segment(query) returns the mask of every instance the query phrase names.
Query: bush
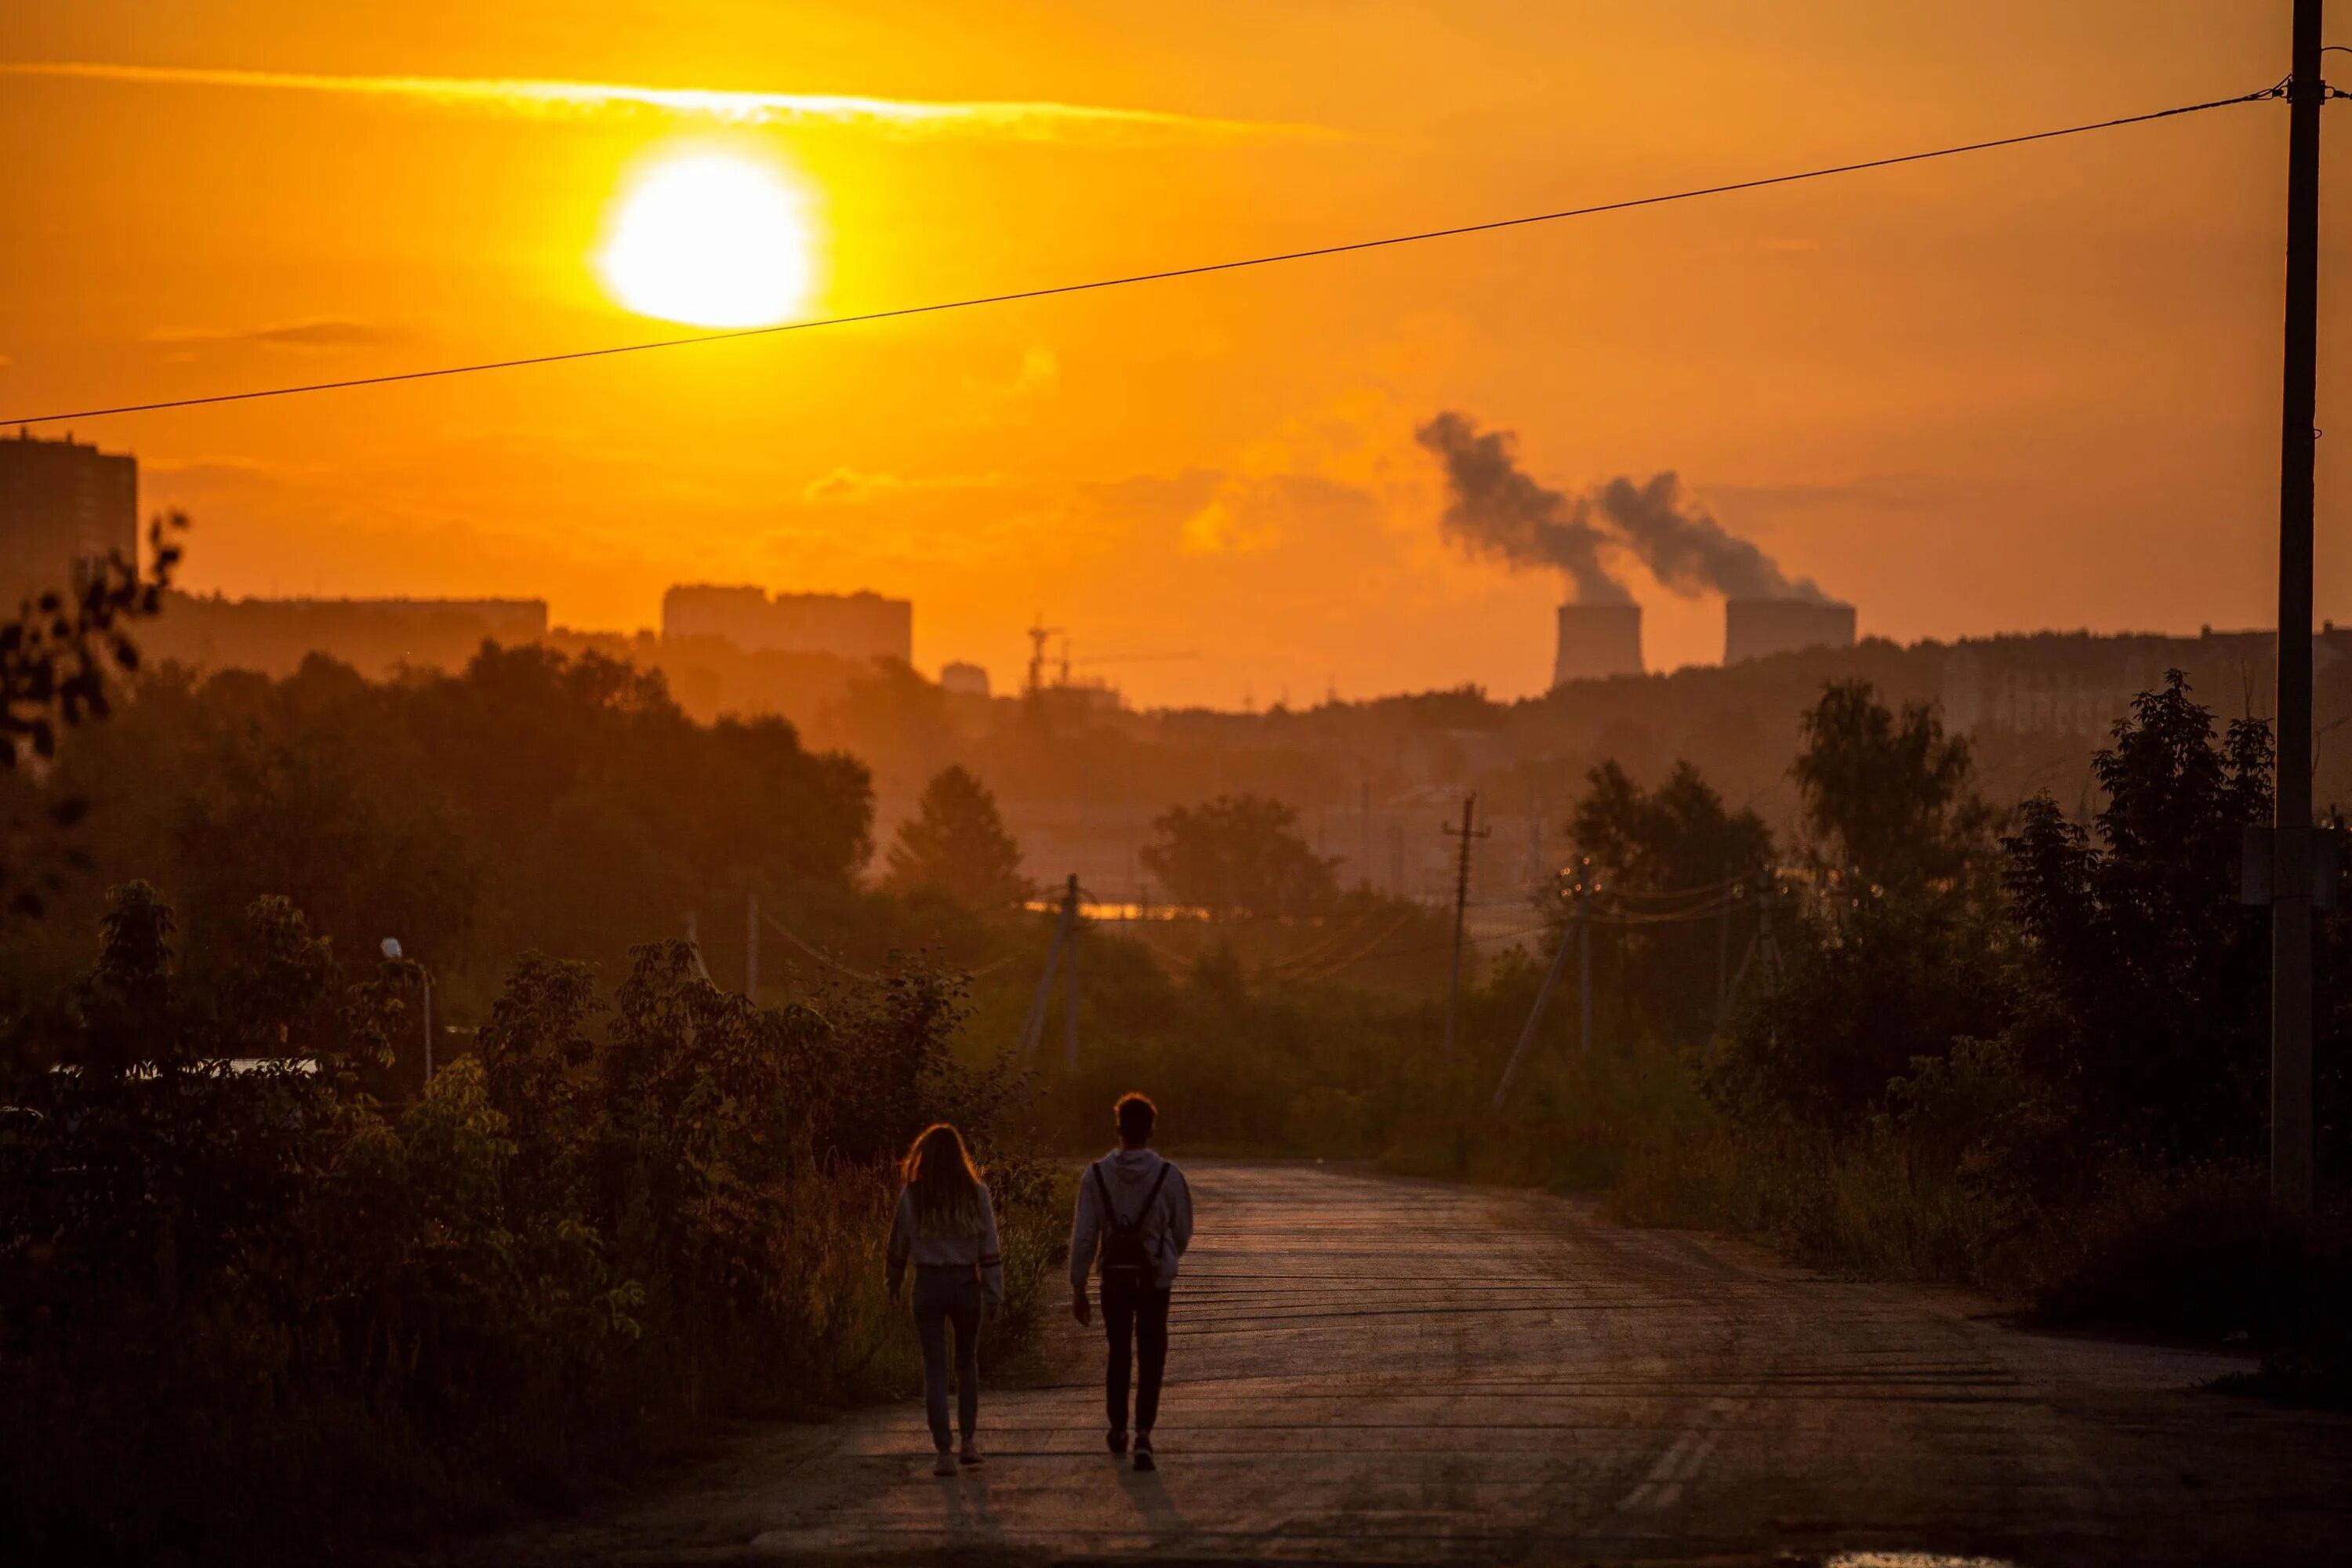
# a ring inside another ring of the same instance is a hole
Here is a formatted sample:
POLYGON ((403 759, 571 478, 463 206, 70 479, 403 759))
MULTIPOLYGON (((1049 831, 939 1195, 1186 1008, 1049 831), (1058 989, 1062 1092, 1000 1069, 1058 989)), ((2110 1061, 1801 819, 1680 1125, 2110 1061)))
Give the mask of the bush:
POLYGON ((101 952, 59 1027, 60 1070, 24 1076, 0 1140, 0 1373, 15 1392, 0 1427, 0 1506, 19 1551, 56 1561, 307 1560, 360 1535, 418 1538, 517 1498, 562 1499, 731 1414, 793 1410, 913 1384, 911 1337, 883 1300, 882 1253, 896 1188, 887 1156, 934 1112, 951 1111, 994 1160, 1011 1294, 992 1350, 1013 1352, 1038 1321, 1061 1232, 1056 1196, 1017 1152, 994 1147, 992 1120, 1010 1080, 956 1068, 947 1047, 962 1016, 957 983, 912 968, 814 1007, 761 1008, 710 985, 683 942, 641 946, 608 1005, 586 966, 528 955, 516 965, 478 1043, 397 1113, 362 1087, 404 1022, 397 973, 337 991, 331 957, 279 900, 249 911, 243 963, 199 992, 173 972, 171 915, 146 888, 116 893, 101 952), (262 1046, 304 1053, 232 1064, 231 1055, 262 1046))

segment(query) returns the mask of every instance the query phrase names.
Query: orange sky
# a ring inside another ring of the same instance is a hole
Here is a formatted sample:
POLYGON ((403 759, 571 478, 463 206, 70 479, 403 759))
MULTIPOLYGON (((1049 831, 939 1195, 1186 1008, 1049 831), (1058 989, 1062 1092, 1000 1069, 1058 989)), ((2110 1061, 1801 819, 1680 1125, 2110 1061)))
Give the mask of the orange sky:
MULTIPOLYGON (((913 597, 919 666, 963 657, 1015 679, 1033 611, 1074 629, 1078 655, 1199 649, 1198 660, 1106 668, 1140 702, 1296 701, 1471 682, 1517 696, 1548 676, 1557 582, 1464 559, 1439 537, 1437 476, 1411 429, 1447 406, 1519 433, 1528 467, 1561 488, 1673 467, 1721 519, 1859 608, 1864 631, 1902 638, 2047 626, 2177 629, 2267 623, 2273 584, 2284 108, 2266 103, 2035 147, 1540 228, 1097 295, 468 379, 84 423, 76 435, 141 457, 146 501, 195 513, 188 581, 236 593, 544 595, 561 623, 650 625, 670 581, 730 580, 913 597)), ((589 258, 624 174, 674 142, 737 146, 794 171, 821 229, 814 311, 847 312, 1569 205, 2157 108, 2263 87, 2284 72, 2286 3, 1421 4, 800 4, 754 0, 415 0, 394 12, 290 0, 86 1, 0 12, 0 62, 157 68, 164 76, 1 74, 0 412, 83 406, 667 335, 604 299, 589 258), (626 103, 563 107, 381 85, 391 79, 550 81, 1155 112, 1143 120, 1076 112, 787 115, 749 125, 626 103), (368 79, 373 88, 204 78, 220 72, 368 79)), ((2336 326, 2352 308, 2352 110, 2331 106, 2320 423, 2347 381, 2336 326)), ((1631 569, 1658 668, 1720 657, 1720 605, 1677 597, 1631 569)), ((2352 618, 2352 554, 2333 548, 2352 471, 2344 440, 2321 442, 2320 612, 2352 618)))

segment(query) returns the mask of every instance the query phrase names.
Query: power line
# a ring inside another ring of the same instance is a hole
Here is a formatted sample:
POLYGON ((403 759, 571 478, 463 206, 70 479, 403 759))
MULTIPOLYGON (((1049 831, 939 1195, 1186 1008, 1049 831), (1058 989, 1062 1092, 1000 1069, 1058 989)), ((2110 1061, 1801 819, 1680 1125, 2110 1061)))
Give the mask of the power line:
POLYGON ((1633 198, 1301 249, 935 302, 749 328, 337 380, 0 418, 0 426, 41 424, 311 394, 536 366, 877 321, 1171 280, 1485 233, 1754 190, 2115 129, 2283 96, 2284 87, 2276 86, 2232 97, 2059 128, 1633 198))

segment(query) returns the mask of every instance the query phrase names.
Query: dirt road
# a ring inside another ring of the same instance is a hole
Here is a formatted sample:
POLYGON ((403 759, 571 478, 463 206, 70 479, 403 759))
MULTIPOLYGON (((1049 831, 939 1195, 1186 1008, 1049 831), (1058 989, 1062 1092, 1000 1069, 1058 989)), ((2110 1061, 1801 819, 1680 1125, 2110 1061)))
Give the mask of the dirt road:
POLYGON ((934 1480, 919 1400, 815 1426, 773 1428, 675 1487, 572 1525, 506 1543, 505 1561, 685 1563, 929 1553, 946 1547, 961 1561, 1135 1555, 1182 1560, 1736 1562, 1895 1550, 1990 1556, 2021 1563, 2329 1562, 2352 1552, 2352 1421, 2197 1391, 2238 1358, 2019 1333, 1989 1321, 1969 1299, 1816 1277, 1721 1238, 1617 1228, 1563 1199, 1282 1166, 1202 1165, 1192 1171, 1201 1229, 1181 1279, 1157 1475, 1129 1472, 1105 1452, 1091 1343, 1057 1346, 1075 1371, 1062 1385, 986 1396, 984 1469, 934 1480))

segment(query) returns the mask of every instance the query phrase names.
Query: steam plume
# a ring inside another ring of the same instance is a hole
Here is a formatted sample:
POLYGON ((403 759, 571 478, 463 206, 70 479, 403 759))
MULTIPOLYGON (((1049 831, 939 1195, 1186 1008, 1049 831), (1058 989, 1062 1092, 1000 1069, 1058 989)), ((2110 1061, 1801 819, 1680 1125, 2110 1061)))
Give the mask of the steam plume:
POLYGON ((1674 470, 1666 470, 1640 484, 1622 475, 1594 488, 1583 504, 1608 521, 1664 586, 1687 596, 1708 589, 1732 598, 1776 598, 1826 602, 1826 596, 1811 578, 1790 579, 1772 558, 1755 544, 1732 534, 1685 493, 1674 470))
POLYGON ((1631 604, 1633 596, 1601 561, 1606 536, 1589 522, 1589 506, 1540 486, 1516 465, 1510 431, 1479 432, 1473 419, 1450 410, 1440 414, 1415 432, 1419 442, 1445 463, 1452 500, 1442 520, 1445 531, 1473 552, 1499 558, 1515 568, 1550 567, 1568 576, 1572 602, 1583 604, 1631 604))
POLYGON ((1791 578, 1759 547, 1729 532, 1685 493, 1675 471, 1663 471, 1642 482, 1621 475, 1573 498, 1544 488, 1517 467, 1511 431, 1480 431, 1466 414, 1443 411, 1416 432, 1419 442, 1445 464, 1452 500, 1442 520, 1445 531, 1474 552, 1501 559, 1515 568, 1553 567, 1568 574, 1575 604, 1631 603, 1629 592, 1601 563, 1601 549, 1618 544, 1631 550, 1663 585, 1685 597, 1710 590, 1732 598, 1828 600, 1811 578, 1791 578))

